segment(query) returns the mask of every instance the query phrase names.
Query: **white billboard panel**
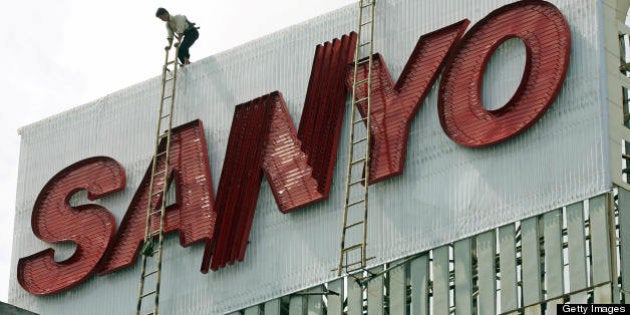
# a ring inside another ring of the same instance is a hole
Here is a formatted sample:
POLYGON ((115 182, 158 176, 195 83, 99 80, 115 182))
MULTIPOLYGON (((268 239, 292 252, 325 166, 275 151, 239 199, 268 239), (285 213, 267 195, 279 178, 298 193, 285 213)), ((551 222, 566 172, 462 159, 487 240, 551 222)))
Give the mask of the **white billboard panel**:
MULTIPOLYGON (((437 108, 439 81, 434 84, 411 124, 403 173, 371 186, 367 245, 370 267, 419 252, 602 193, 610 189, 603 68, 601 0, 551 1, 565 16, 571 31, 571 52, 568 72, 556 100, 542 118, 525 132, 505 142, 482 148, 466 148, 452 141, 442 130, 437 108)), ((35 199, 49 179, 72 163, 94 156, 108 156, 123 165, 128 180, 124 190, 96 201, 114 215, 119 226, 150 161, 153 148, 157 105, 160 100, 160 77, 152 79, 22 129, 10 302, 19 306, 42 314, 128 314, 135 308, 140 271, 140 264, 102 276, 94 276, 78 286, 51 296, 34 296, 23 289, 16 279, 17 260, 51 247, 33 235, 30 224, 35 199)), ((244 261, 204 274, 199 271, 204 251, 203 244, 182 248, 172 234, 165 244, 160 312, 164 314, 220 314, 278 297, 334 278, 338 257, 347 156, 349 115, 345 114, 329 198, 288 214, 281 213, 266 178, 261 187, 244 261)), ((236 105, 280 90, 295 126, 300 120, 316 46, 355 30, 357 8, 352 5, 225 52, 199 60, 179 74, 175 126, 202 119, 215 192, 219 183, 236 105)), ((473 26, 490 12, 512 1, 477 1, 455 0, 439 1, 390 0, 378 2, 374 49, 381 54, 394 81, 399 77, 420 36, 468 18, 473 26)), ((483 85, 484 102, 500 105, 512 96, 523 74, 525 49, 520 41, 514 39, 501 46, 488 65, 483 85)), ((60 261, 72 255, 72 245, 53 245, 60 261)), ((78 196, 75 204, 88 201, 78 196)))

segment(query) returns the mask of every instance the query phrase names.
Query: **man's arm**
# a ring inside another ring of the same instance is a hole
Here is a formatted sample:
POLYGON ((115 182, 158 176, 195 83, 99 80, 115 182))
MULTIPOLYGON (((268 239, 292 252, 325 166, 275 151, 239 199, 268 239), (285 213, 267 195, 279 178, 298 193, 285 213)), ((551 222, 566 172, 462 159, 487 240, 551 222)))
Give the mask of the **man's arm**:
MULTIPOLYGON (((176 47, 178 47, 182 41, 184 37, 184 34, 178 34, 176 35, 177 41, 174 45, 176 47)), ((172 38, 171 41, 172 43, 172 38)))
POLYGON ((167 22, 166 24, 167 31, 168 37, 167 35, 168 46, 165 47, 166 50, 169 50, 171 47, 173 43, 174 32, 173 31, 169 26, 167 22))

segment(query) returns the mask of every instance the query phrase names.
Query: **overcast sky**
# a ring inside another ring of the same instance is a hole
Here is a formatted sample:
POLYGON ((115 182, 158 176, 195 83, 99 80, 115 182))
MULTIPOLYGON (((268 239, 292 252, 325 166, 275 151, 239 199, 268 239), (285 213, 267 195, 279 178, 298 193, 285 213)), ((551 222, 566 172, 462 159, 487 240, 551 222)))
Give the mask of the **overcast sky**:
POLYGON ((141 1, 28 0, 24 1, 8 1, 3 3, 4 16, 0 20, 0 39, 5 43, 0 53, 1 66, 0 79, 0 130, 2 134, 0 150, 0 202, 0 301, 8 301, 8 293, 19 147, 18 128, 72 108, 160 74, 165 42, 165 26, 154 15, 157 7, 163 6, 172 13, 185 15, 200 26, 200 37, 191 50, 191 61, 195 61, 357 1, 354 0, 320 0, 316 1, 276 0, 259 1, 247 0, 213 1, 201 0, 141 1))

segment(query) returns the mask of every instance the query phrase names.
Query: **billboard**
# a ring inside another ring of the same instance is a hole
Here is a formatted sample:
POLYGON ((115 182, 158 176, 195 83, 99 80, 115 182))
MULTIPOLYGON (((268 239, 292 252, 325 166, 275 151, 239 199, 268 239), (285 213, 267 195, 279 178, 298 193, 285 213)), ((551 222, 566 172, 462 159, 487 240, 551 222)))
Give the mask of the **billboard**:
MULTIPOLYGON (((367 245, 371 265, 378 265, 591 197, 610 190, 605 97, 601 1, 518 1, 480 1, 449 0, 429 5, 415 1, 379 1, 375 33, 376 69, 373 167, 367 245)), ((345 175, 342 167, 348 156, 347 76, 353 50, 356 6, 349 6, 200 61, 182 70, 178 81, 173 154, 175 178, 167 230, 172 232, 166 240, 160 310, 164 313, 218 314, 281 296, 334 278, 338 257, 345 175)), ((10 302, 45 314, 95 312, 126 313, 135 305, 140 272, 137 260, 146 201, 146 173, 152 154, 161 78, 154 78, 75 109, 22 128, 10 302)))

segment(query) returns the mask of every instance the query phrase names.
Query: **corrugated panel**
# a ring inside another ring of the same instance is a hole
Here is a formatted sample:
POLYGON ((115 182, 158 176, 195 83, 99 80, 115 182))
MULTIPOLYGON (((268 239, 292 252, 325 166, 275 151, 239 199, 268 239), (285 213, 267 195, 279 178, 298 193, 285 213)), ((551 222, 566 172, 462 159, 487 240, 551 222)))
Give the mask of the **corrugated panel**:
POLYGON ((455 243, 454 248, 455 276, 455 299, 456 315, 468 315, 473 314, 472 299, 472 281, 473 277, 472 266, 472 239, 465 239, 455 243))
POLYGON ((407 300, 407 266, 409 265, 407 261, 395 261, 389 266, 399 266, 394 268, 389 271, 389 310, 390 314, 399 314, 403 315, 407 313, 407 306, 406 308, 407 300))
POLYGON ((496 233, 494 230, 486 232, 476 237, 476 245, 478 264, 478 285, 479 289, 478 300, 478 314, 495 314, 496 312, 496 233))
MULTIPOLYGON (((568 241, 569 267, 569 285, 570 291, 577 291, 587 287, 586 251, 585 246, 584 213, 582 202, 568 206, 566 209, 568 241)), ((570 299, 572 303, 587 303, 587 296, 586 291, 572 295, 570 299)))
POLYGON ((605 195, 589 199, 589 210, 591 238, 591 248, 592 264, 598 268, 592 268, 592 273, 593 285, 595 286, 594 303, 599 303, 603 304, 612 302, 612 295, 610 283, 612 274, 610 248, 610 224, 608 218, 607 196, 605 195))
POLYGON ((344 289, 344 279, 338 279, 329 283, 328 288, 329 291, 334 294, 327 295, 328 304, 327 305, 327 314, 332 315, 342 315, 343 311, 343 298, 345 294, 344 289))
POLYGON ((547 213, 543 215, 543 227, 545 260, 544 264, 545 268, 544 272, 546 281, 547 298, 555 300, 548 302, 548 309, 551 314, 556 314, 555 305, 564 303, 561 297, 564 293, 563 251, 562 238, 562 210, 558 209, 547 213))
POLYGON ((244 315, 262 315, 262 312, 260 306, 256 305, 248 308, 244 311, 244 315))
POLYGON ((269 301, 264 304, 264 315, 280 315, 281 313, 281 303, 280 299, 276 299, 269 301))
POLYGON ((324 287, 325 286, 321 285, 306 291, 308 293, 309 293, 307 301, 307 315, 324 315, 324 303, 323 299, 324 287))
POLYGON ((410 261, 410 284, 412 289, 411 296, 411 315, 422 315, 429 314, 429 258, 427 253, 410 261))
MULTIPOLYGON (((433 248, 527 217, 593 196, 608 189, 604 130, 606 113, 599 104, 604 92, 599 90, 600 70, 601 49, 592 43, 599 43, 598 2, 588 0, 554 1, 568 20, 573 35, 571 65, 560 95, 542 119, 525 133, 502 145, 479 150, 462 149, 444 134, 437 117, 437 88, 433 86, 409 126, 409 138, 403 174, 373 186, 371 193, 368 256, 377 256, 369 262, 372 267, 433 248)), ((88 314, 100 309, 107 313, 126 313, 135 306, 139 268, 135 265, 109 275, 93 277, 69 292, 46 298, 38 298, 24 291, 16 280, 16 260, 52 246, 35 238, 30 227, 32 208, 36 197, 47 181, 66 166, 91 156, 110 156, 126 168, 127 186, 123 192, 96 201, 113 213, 119 225, 141 182, 151 156, 160 84, 157 77, 22 129, 19 174, 17 192, 10 301, 22 307, 47 314, 88 314)), ((338 163, 315 165, 313 171, 325 176, 333 167, 329 198, 288 215, 281 214, 272 190, 265 182, 260 186, 254 210, 243 217, 251 222, 250 234, 237 240, 235 264, 204 275, 199 272, 204 249, 200 244, 181 249, 175 236, 167 237, 163 269, 164 276, 160 307, 170 314, 218 314, 254 305, 331 280, 337 260, 343 187, 344 173, 334 169, 347 160, 347 118, 345 114, 339 140, 338 163)), ((275 91, 282 92, 288 115, 294 125, 304 117, 320 117, 303 112, 316 46, 351 32, 355 27, 356 6, 352 5, 229 51, 200 60, 182 71, 178 81, 178 103, 173 124, 178 125, 202 118, 215 192, 225 163, 231 125, 237 104, 244 104, 275 91)), ((512 0, 480 1, 450 0, 431 4, 410 0, 386 0, 379 3, 378 16, 375 43, 393 79, 399 78, 420 36, 468 18, 473 25, 490 12, 512 0)), ((325 133, 318 124, 310 136, 305 134, 304 139, 325 133)), ((312 146, 311 152, 331 148, 330 143, 312 146)), ((73 252, 62 245, 51 245, 60 252, 73 252)), ((250 223, 241 222, 244 231, 250 223)))
POLYGON ((305 310, 304 296, 299 295, 295 295, 290 298, 289 305, 289 315, 303 315, 305 310))
POLYGON ((362 291, 360 286, 354 278, 349 277, 347 281, 347 288, 348 292, 347 297, 347 315, 361 315, 363 312, 363 302, 362 291))
MULTIPOLYGON (((383 314, 384 284, 384 277, 380 276, 373 279, 368 282, 367 293, 367 305, 368 313, 379 314, 383 314)), ((380 266, 369 270, 373 274, 377 274, 382 273, 384 267, 380 266)))
POLYGON ((501 297, 501 302, 500 304, 502 313, 514 310, 518 307, 517 300, 517 284, 516 253, 515 246, 516 248, 515 228, 513 224, 510 224, 499 228, 499 254, 501 297))
POLYGON ((440 315, 445 315, 449 314, 449 306, 450 302, 449 293, 449 246, 443 246, 433 250, 433 260, 432 264, 433 278, 433 296, 432 294, 433 301, 432 306, 433 314, 440 315))
MULTIPOLYGON (((630 279, 630 191, 620 188, 619 189, 619 199, 618 203, 620 231, 619 236, 620 239, 621 279, 630 279)), ((622 281, 621 285, 622 291, 626 301, 630 301, 630 281, 622 281)))
POLYGON ((539 246, 540 242, 538 218, 534 217, 522 221, 521 227, 522 235, 522 248, 521 252, 522 262, 522 274, 523 306, 526 306, 526 312, 537 313, 541 313, 540 305, 534 305, 542 302, 542 290, 541 269, 540 250, 539 246))

